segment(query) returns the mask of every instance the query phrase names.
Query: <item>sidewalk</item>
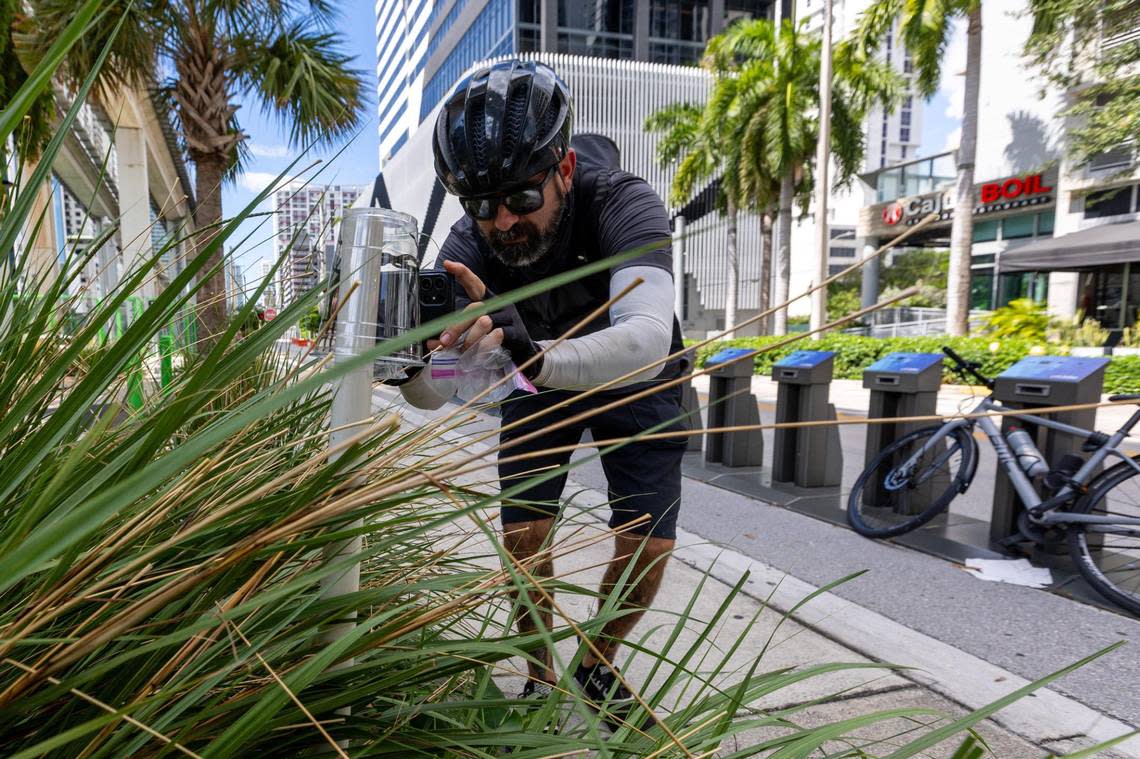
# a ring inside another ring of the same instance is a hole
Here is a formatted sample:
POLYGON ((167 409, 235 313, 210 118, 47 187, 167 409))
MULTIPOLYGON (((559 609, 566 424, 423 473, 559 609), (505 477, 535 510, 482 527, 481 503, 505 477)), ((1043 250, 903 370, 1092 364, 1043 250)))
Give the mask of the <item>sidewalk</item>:
MULTIPOLYGON (((924 606, 940 603, 941 585, 924 585, 924 571, 902 570, 910 582, 889 592, 882 582, 894 574, 879 572, 881 561, 859 562, 873 572, 819 596, 793 616, 776 635, 777 645, 765 656, 766 668, 828 662, 891 662, 917 668, 896 675, 839 673, 777 694, 765 706, 789 705, 826 697, 848 688, 854 689, 800 714, 802 723, 813 724, 900 706, 928 706, 960 716, 1026 684, 1025 675, 993 662, 992 657, 968 650, 848 597, 854 592, 889 598, 917 595, 924 606)), ((843 531, 812 519, 686 479, 677 557, 671 564, 655 608, 634 634, 643 634, 676 619, 668 613, 683 608, 706 573, 715 578, 698 597, 695 618, 708 619, 744 571, 751 573, 743 594, 735 600, 721 640, 732 640, 766 600, 768 607, 735 658, 742 665, 754 658, 780 616, 818 587, 851 573, 831 561, 849 550, 833 541, 843 531), (801 572, 788 572, 788 552, 801 558, 801 572), (770 550, 790 534, 799 536, 780 551, 770 550), (816 571, 802 571, 804 562, 816 571)), ((1127 723, 1110 715, 1127 708, 1100 708, 1056 690, 1045 690, 1006 709, 980 729, 999 757, 1037 757, 1070 751, 1128 732, 1127 723)), ((573 507, 604 509, 604 479, 596 461, 583 461, 564 492, 574 494, 573 507)), ((1048 672, 1098 649, 1099 638, 1076 629, 1057 631, 1048 672), (1068 641, 1062 656, 1054 647, 1068 641)), ((1136 658, 1126 647, 1092 680, 1119 699, 1131 704, 1136 682, 1129 667, 1121 667, 1120 655, 1136 658), (1124 682, 1103 674, 1117 670, 1124 682)), ((598 580, 610 546, 600 543, 558 563, 559 575, 578 567, 592 567, 572 579, 588 587, 598 580)), ((990 605, 978 604, 976 614, 954 612, 968 629, 1008 627, 990 605)), ((424 423, 424 413, 397 403, 398 395, 384 388, 373 396, 379 408, 397 405, 410 426, 424 423)), ((1013 624, 1027 644, 1041 633, 1041 622, 1023 618, 1013 624)), ((589 614, 589 601, 584 598, 566 598, 566 609, 580 620, 589 614)), ((645 675, 646 659, 634 657, 625 668, 635 684, 645 675)), ((1105 756, 1140 757, 1140 740, 1134 740, 1105 756)), ((908 556, 925 567, 946 571, 945 562, 916 554, 908 556)), ((968 589, 983 595, 994 590, 958 572, 968 589)), ((521 688, 521 677, 504 674, 502 686, 509 693, 521 688)), ((1047 594, 1037 594, 1109 618, 1114 616, 1047 594)), ((656 630, 646 645, 663 645, 665 631, 656 630)), ((946 744, 928 755, 949 756, 955 746, 946 744)), ((871 548, 896 554, 902 549, 884 545, 871 548)), ((883 725, 880 738, 900 731, 883 725)), ((1116 639, 1133 631, 1122 624, 1116 639)), ((484 420, 480 426, 494 427, 495 420, 484 420)))

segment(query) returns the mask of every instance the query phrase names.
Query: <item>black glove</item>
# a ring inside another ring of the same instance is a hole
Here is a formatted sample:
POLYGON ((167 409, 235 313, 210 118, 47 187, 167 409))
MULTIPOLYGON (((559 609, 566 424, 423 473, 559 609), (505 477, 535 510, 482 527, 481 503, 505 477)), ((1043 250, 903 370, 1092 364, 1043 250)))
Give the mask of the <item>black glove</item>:
MULTIPOLYGON (((512 360, 516 366, 521 366, 541 351, 541 347, 535 343, 529 334, 516 307, 512 304, 489 314, 494 328, 502 329, 503 333, 502 347, 510 353, 512 360)), ((540 373, 543 361, 541 357, 521 372, 527 377, 532 380, 540 373)))

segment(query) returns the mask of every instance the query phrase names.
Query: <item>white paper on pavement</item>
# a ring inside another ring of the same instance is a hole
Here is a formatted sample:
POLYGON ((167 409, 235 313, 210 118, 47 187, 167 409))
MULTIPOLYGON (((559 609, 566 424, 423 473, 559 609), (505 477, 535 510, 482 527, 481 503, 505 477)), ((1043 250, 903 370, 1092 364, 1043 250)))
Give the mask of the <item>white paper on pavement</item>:
POLYGON ((1008 583, 1036 588, 1046 588, 1053 584, 1052 572, 1047 568, 1033 566, 1027 559, 1002 560, 972 558, 966 560, 966 570, 980 580, 1008 583))

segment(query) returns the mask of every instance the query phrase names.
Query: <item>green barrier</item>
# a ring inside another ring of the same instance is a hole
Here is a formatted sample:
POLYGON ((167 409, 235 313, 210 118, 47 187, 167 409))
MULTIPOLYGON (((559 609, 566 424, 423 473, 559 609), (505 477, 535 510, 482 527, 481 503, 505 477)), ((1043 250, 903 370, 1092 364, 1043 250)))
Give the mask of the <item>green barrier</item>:
POLYGON ((145 399, 143 381, 143 372, 141 356, 136 356, 132 360, 128 370, 127 385, 127 404, 133 409, 137 411, 143 407, 145 399))
POLYGON ((174 339, 169 335, 160 335, 159 340, 160 362, 160 377, 161 385, 164 391, 173 383, 173 367, 172 356, 174 349, 174 339))

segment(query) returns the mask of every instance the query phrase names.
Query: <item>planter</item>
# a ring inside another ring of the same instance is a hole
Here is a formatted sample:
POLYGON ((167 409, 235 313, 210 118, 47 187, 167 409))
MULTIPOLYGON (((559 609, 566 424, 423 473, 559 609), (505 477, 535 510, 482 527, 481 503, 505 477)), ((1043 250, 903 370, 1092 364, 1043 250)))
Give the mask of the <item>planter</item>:
POLYGON ((1134 347, 1114 347, 1112 350, 1112 356, 1116 357, 1121 356, 1140 356, 1140 348, 1134 347))
POLYGON ((1070 348, 1069 356, 1078 357, 1101 357, 1105 355, 1106 351, 1105 347, 1074 346, 1070 348))

